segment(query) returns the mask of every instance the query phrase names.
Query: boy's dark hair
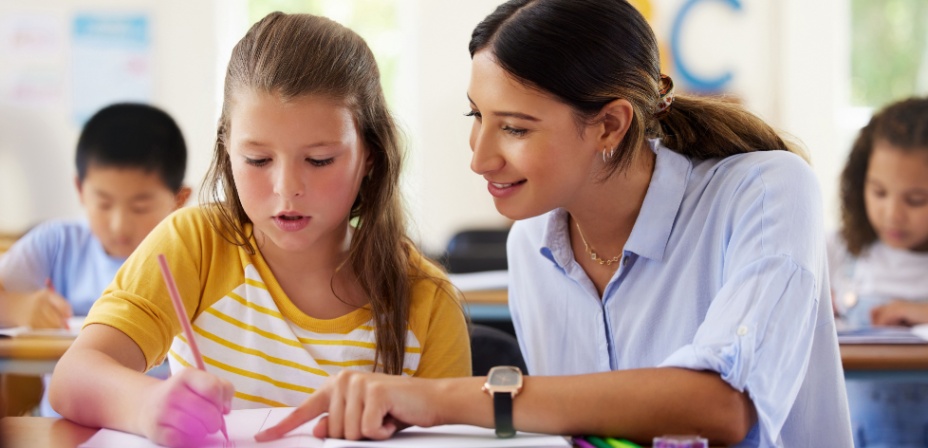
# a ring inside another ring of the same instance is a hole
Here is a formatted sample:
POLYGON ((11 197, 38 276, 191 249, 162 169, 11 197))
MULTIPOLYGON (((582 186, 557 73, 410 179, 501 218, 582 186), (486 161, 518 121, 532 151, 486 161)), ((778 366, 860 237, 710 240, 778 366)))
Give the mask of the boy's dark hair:
POLYGON ((100 110, 91 117, 82 130, 77 146, 76 161, 79 182, 84 182, 89 167, 135 168, 157 173, 163 182, 172 192, 177 193, 182 187, 186 168, 187 150, 183 136, 175 121, 165 112, 150 105, 130 103, 121 103, 108 106, 100 110))
POLYGON ((928 97, 912 97, 891 104, 874 114, 870 121, 860 132, 853 145, 840 178, 841 223, 840 233, 845 242, 849 253, 858 256, 878 239, 877 235, 867 215, 864 197, 864 190, 867 171, 875 142, 881 140, 900 150, 908 152, 921 151, 928 151, 928 97))

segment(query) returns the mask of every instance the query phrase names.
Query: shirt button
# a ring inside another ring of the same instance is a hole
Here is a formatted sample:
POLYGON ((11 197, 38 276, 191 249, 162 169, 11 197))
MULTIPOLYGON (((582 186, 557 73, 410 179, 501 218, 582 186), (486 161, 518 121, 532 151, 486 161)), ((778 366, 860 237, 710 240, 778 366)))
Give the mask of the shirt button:
POLYGON ((739 326, 737 330, 737 335, 739 336, 743 336, 747 334, 748 333, 748 329, 746 326, 742 325, 743 326, 739 326))
POLYGON ((630 257, 627 255, 623 258, 622 262, 622 266, 626 266, 628 264, 629 260, 630 257))

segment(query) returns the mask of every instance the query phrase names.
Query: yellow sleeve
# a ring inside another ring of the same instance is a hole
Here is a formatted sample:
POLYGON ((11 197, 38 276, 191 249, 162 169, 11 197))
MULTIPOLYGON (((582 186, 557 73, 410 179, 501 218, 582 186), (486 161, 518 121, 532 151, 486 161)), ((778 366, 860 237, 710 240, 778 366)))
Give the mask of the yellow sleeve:
POLYGON ((84 324, 104 324, 120 330, 132 339, 142 350, 149 369, 162 363, 174 338, 181 330, 157 258, 160 253, 165 255, 183 301, 189 320, 195 320, 201 310, 207 308, 229 290, 227 286, 217 285, 217 281, 234 284, 235 270, 219 279, 208 274, 215 259, 229 257, 238 262, 238 256, 226 246, 231 246, 212 231, 201 208, 192 207, 179 210, 163 220, 144 240, 119 270, 115 278, 89 312, 84 324))
POLYGON ((446 277, 440 270, 418 254, 412 254, 410 258, 431 278, 423 278, 416 281, 413 286, 410 320, 412 331, 421 342, 422 350, 420 361, 415 376, 431 378, 472 376, 470 339, 467 324, 459 296, 446 277))

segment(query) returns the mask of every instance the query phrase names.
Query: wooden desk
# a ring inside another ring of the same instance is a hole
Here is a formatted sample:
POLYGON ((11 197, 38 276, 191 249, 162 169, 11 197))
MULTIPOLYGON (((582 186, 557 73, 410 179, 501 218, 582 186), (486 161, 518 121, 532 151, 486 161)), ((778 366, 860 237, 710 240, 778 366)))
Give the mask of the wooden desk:
POLYGON ((900 345, 887 345, 867 344, 851 345, 840 345, 841 357, 845 372, 845 378, 849 380, 867 380, 871 379, 901 381, 908 381, 915 380, 924 381, 928 380, 928 344, 900 345))
POLYGON ((469 291, 463 292, 463 302, 471 319, 475 321, 511 321, 511 316, 508 307, 508 292, 505 290, 485 290, 483 291, 469 291))
POLYGON ((485 290, 481 291, 469 291, 463 292, 465 302, 469 304, 500 305, 503 306, 508 306, 508 292, 505 290, 485 290))
POLYGON ((0 431, 3 435, 6 448, 30 448, 37 447, 60 448, 74 448, 88 440, 97 430, 79 425, 64 419, 33 417, 7 417, 0 420, 0 431))
POLYGON ((11 373, 31 375, 40 375, 52 372, 58 360, 73 342, 73 338, 17 337, 12 338, 0 338, 0 373, 11 373))
POLYGON ((88 440, 98 430, 79 425, 64 419, 33 417, 7 417, 0 420, 0 432, 4 436, 5 448, 74 448, 88 440))
POLYGON ((5 448, 31 448, 35 447, 52 448, 74 448, 88 440, 98 430, 79 425, 63 419, 32 417, 8 417, 0 420, 0 431, 4 436, 5 448))

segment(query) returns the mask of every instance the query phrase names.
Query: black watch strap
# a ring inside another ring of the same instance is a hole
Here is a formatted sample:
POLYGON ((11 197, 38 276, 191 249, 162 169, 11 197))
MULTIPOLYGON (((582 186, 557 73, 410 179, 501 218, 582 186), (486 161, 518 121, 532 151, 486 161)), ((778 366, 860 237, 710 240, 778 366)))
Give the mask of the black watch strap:
POLYGON ((497 392, 493 394, 494 406, 494 413, 496 433, 497 437, 504 438, 509 438, 515 436, 516 432, 513 425, 513 414, 512 410, 513 398, 513 394, 508 392, 497 392))

